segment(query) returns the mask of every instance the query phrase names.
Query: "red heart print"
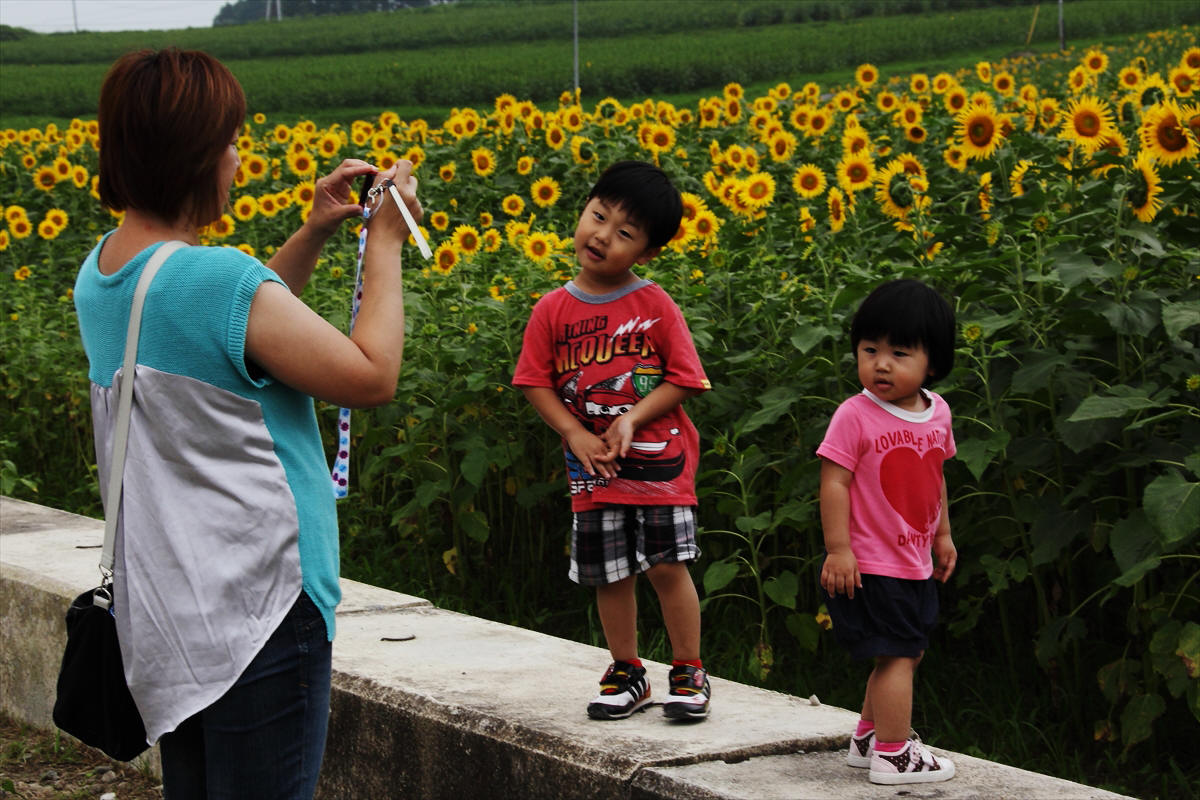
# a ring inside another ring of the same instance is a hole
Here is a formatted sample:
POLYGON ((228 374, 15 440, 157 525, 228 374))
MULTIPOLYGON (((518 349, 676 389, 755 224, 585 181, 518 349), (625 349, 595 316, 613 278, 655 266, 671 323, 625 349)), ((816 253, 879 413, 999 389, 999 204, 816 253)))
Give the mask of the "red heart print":
POLYGON ((880 468, 880 479, 884 495, 894 510, 918 533, 932 533, 940 515, 941 467, 945 452, 939 447, 931 448, 922 456, 910 447, 894 447, 884 455, 880 468))

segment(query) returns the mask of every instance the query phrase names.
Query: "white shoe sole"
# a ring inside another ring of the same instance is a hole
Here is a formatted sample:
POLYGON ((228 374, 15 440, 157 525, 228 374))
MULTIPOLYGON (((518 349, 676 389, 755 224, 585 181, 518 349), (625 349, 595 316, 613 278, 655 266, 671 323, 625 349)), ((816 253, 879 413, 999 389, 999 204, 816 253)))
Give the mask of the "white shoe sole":
POLYGON ((895 785, 939 782, 949 780, 955 776, 956 772, 953 762, 946 760, 938 760, 942 765, 942 769, 908 773, 892 773, 871 771, 868 778, 871 783, 886 785, 895 785))

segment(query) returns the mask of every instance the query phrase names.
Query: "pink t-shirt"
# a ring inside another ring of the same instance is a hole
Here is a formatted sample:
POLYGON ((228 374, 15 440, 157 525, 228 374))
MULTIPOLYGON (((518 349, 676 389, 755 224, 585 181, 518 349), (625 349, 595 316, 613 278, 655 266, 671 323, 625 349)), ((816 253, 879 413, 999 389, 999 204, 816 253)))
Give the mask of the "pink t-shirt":
MULTIPOLYGON (((678 307, 657 284, 643 280, 604 296, 588 295, 570 283, 543 296, 535 306, 528 322, 513 381, 514 386, 551 387, 571 413, 591 432, 600 436, 610 424, 664 380, 682 387, 700 390, 711 388, 700 363, 689 330, 678 307)), ((563 441, 573 511, 583 511, 611 504, 646 505, 696 505, 694 478, 699 455, 699 435, 680 405, 639 429, 629 454, 619 461, 620 473, 611 480, 587 474, 563 441)))
POLYGON ((907 579, 926 579, 932 575, 931 545, 941 516, 942 463, 956 453, 949 408, 939 394, 922 390, 931 404, 921 412, 910 412, 877 398, 867 390, 846 400, 836 409, 817 454, 855 473, 850 488, 850 544, 861 572, 907 579))

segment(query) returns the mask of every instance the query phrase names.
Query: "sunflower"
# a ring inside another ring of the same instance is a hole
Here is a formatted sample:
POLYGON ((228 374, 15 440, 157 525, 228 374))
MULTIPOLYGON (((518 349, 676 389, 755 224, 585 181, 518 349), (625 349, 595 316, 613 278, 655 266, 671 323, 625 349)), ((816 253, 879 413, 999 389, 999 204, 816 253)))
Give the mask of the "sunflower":
POLYGON ((44 219, 48 221, 60 230, 65 229, 69 222, 69 217, 67 213, 61 209, 53 208, 46 212, 44 219))
POLYGON ((832 105, 835 109, 844 113, 853 109, 858 103, 859 99, 853 91, 847 90, 843 90, 836 93, 832 101, 832 105))
POLYGON ((547 262, 553 254, 554 243, 549 234, 541 232, 532 232, 525 237, 522 248, 525 254, 530 260, 541 263, 547 262))
POLYGON ((13 279, 19 281, 26 281, 32 274, 32 270, 27 265, 23 265, 13 272, 13 279))
POLYGON ((480 248, 481 243, 479 233, 475 227, 467 225, 461 225, 456 227, 452 234, 451 241, 453 245, 458 251, 467 256, 474 255, 480 248))
POLYGON ((747 177, 741 187, 740 200, 747 206, 756 211, 763 209, 771 204, 775 196, 776 186, 774 178, 767 173, 755 172, 747 177))
POLYGON ((471 159, 474 170, 477 175, 484 177, 492 174, 496 168, 496 155, 490 150, 482 147, 471 150, 471 159))
POLYGON ((878 69, 873 64, 865 63, 859 66, 855 72, 855 79, 859 87, 863 89, 869 89, 875 85, 879 77, 878 69))
POLYGON ((836 166, 837 183, 849 194, 868 188, 875 176, 875 169, 872 161, 869 156, 860 154, 846 155, 836 166))
POLYGON ((1173 101, 1168 100, 1158 104, 1145 113, 1139 131, 1139 138, 1143 149, 1160 162, 1167 165, 1195 157, 1198 151, 1197 142, 1179 106, 1173 101))
POLYGON ((444 231, 449 227, 449 217, 447 213, 443 211, 436 211, 431 214, 430 219, 430 223, 435 230, 444 231))
POLYGON ((683 219, 689 221, 694 220, 701 210, 705 208, 704 201, 698 196, 689 192, 681 192, 682 214, 683 219))
POLYGON ((813 109, 809 115, 807 125, 804 130, 805 134, 811 138, 820 139, 830 129, 832 121, 832 115, 830 111, 822 108, 823 109, 813 109))
POLYGON ((1107 70, 1109 63, 1108 57, 1104 52, 1097 49, 1089 49, 1085 54, 1081 65, 1092 75, 1099 75, 1107 70))
POLYGON ((334 133, 326 133, 317 140, 316 149, 317 153, 323 158, 330 159, 337 155, 341 148, 342 142, 339 136, 334 133))
POLYGON ((493 228, 490 228, 482 233, 482 249, 488 253, 493 253, 498 251, 503 240, 499 231, 493 228))
POLYGON ((543 208, 547 208, 554 205, 561 196, 561 190, 559 184, 552 177, 544 176, 535 181, 532 185, 530 191, 533 201, 539 206, 543 208))
POLYGON ((227 214, 222 214, 219 218, 210 223, 207 228, 209 235, 218 238, 226 238, 234 232, 236 226, 232 217, 227 214))
POLYGON ((981 82, 986 83, 990 83, 992 78, 992 67, 990 62, 982 61, 975 64, 975 69, 976 75, 981 82))
POLYGON ((1090 95, 1084 95, 1069 102, 1062 129, 1059 134, 1060 138, 1072 141, 1086 153, 1090 155, 1100 146, 1105 137, 1115 130, 1111 109, 1106 102, 1090 95))
POLYGON ((692 220, 692 227, 695 236, 706 244, 715 242, 721 223, 714 213, 709 209, 705 207, 698 212, 694 220, 692 220))
POLYGON ((735 98, 727 98, 724 102, 724 109, 725 123, 730 124, 737 123, 742 118, 743 108, 741 101, 735 98))
POLYGON ((1154 158, 1150 153, 1143 151, 1135 160, 1129 177, 1131 185, 1126 195, 1126 199, 1138 220, 1147 223, 1152 221, 1163 205, 1159 196, 1162 191, 1160 180, 1154 166, 1154 158))
POLYGON ((651 125, 651 129, 648 136, 647 148, 656 155, 668 151, 674 147, 676 139, 674 129, 667 125, 655 123, 651 125))
POLYGON ((535 161, 532 156, 521 156, 517 162, 517 173, 522 176, 530 174, 534 165, 535 161))
POLYGON ((1177 96, 1188 97, 1192 95, 1197 79, 1197 71, 1186 67, 1173 67, 1169 71, 1167 80, 1174 90, 1177 96))
POLYGON ((58 181, 53 167, 49 166, 42 166, 35 171, 33 177, 33 183, 35 187, 49 193, 56 185, 58 181))
POLYGON ((898 219, 905 219, 914 206, 915 195, 908 181, 904 163, 894 158, 875 177, 875 198, 886 215, 898 219))
POLYGON ((2 252, 8 248, 9 242, 9 231, 0 228, 0 252, 2 252))
POLYGON ((586 137, 580 136, 573 136, 570 143, 570 147, 573 159, 576 164, 583 165, 594 163, 597 157, 592 140, 586 137))
POLYGON ((1181 115, 1182 119, 1191 131, 1195 139, 1200 143, 1200 103, 1181 106, 1181 115))
POLYGON ((827 206, 829 214, 830 231, 837 233, 843 229, 846 219, 846 213, 845 198, 841 190, 835 187, 830 189, 827 198, 827 206))
POLYGON ((1169 96, 1168 86, 1161 76, 1156 73, 1151 73, 1145 77, 1135 90, 1140 107, 1144 109, 1158 104, 1169 96))
POLYGON ((890 113, 898 107, 899 103, 899 98, 893 93, 889 91, 882 91, 876 97, 875 103, 878 110, 884 113, 890 113))
POLYGON ((964 149, 956 144, 950 144, 943 152, 943 159, 946 164, 952 168, 960 172, 965 171, 967 160, 964 149))
POLYGON ((818 196, 825 191, 827 181, 824 173, 819 167, 812 163, 805 163, 795 170, 792 180, 792 187, 801 198, 810 199, 818 196))
POLYGON ((722 114, 722 109, 721 102, 714 98, 701 102, 699 110, 699 124, 701 128, 714 128, 719 126, 722 114))
POLYGON ((72 182, 77 188, 82 189, 87 185, 90 177, 87 168, 81 165, 76 165, 72 172, 72 182))
POLYGON ((459 255, 454 246, 451 242, 443 242, 435 249, 432 269, 443 276, 448 275, 459 262, 459 255))
POLYGON ((1004 138, 999 119, 991 108, 974 106, 959 113, 956 117, 956 135, 961 142, 964 155, 969 159, 978 160, 991 157, 1000 146, 1004 138))
POLYGON ((1044 131, 1049 131, 1058 126, 1062 121, 1062 116, 1060 112, 1060 105, 1058 100, 1054 98, 1043 98, 1039 104, 1039 116, 1041 125, 1044 131))
POLYGON ((849 129, 843 136, 842 141, 843 156, 856 155, 869 155, 872 151, 872 145, 870 137, 864 129, 860 128, 849 129))
POLYGON ((1019 197, 1026 194, 1026 189, 1024 185, 1024 178, 1029 169, 1033 166, 1033 161, 1026 159, 1020 159, 1009 175, 1009 185, 1012 196, 1019 197))
POLYGON ((1144 77, 1141 71, 1136 66, 1130 65, 1121 69, 1118 74, 1118 83, 1123 89, 1130 90, 1135 90, 1144 77))
POLYGON ((999 72, 993 77, 992 86, 997 93, 1003 97, 1011 97, 1015 91, 1015 82, 1013 76, 1007 72, 999 72))
POLYGON ((1021 88, 1018 93, 1020 100, 1027 105, 1035 105, 1039 97, 1039 92, 1036 86, 1032 84, 1026 83, 1021 88))
POLYGON ((519 243, 524 236, 529 232, 530 222, 526 221, 520 221, 515 219, 507 222, 505 226, 505 236, 510 245, 515 248, 519 249, 519 243))
POLYGON ((548 146, 555 150, 561 149, 567 142, 566 130, 562 127, 556 124, 552 124, 547 127, 545 133, 545 140, 548 146))
POLYGON ((941 72, 933 77, 931 87, 933 92, 940 95, 943 94, 955 85, 956 81, 949 73, 941 72))
POLYGON ((519 196, 515 194, 510 194, 503 198, 501 202, 501 207, 504 213, 514 218, 524 212, 525 201, 519 196))
POLYGON ((579 132, 583 128, 584 122, 584 115, 581 108, 577 105, 573 105, 561 112, 560 117, 561 124, 569 131, 575 133, 579 132))
POLYGON ((14 204, 5 208, 3 216, 6 222, 11 223, 21 219, 27 218, 27 212, 25 208, 19 205, 14 204))
POLYGON ((37 226, 38 235, 43 239, 48 241, 52 240, 58 236, 61 230, 49 220, 43 219, 37 226))
POLYGON ((905 130, 905 136, 908 141, 919 144, 925 141, 927 137, 927 130, 922 126, 918 124, 909 126, 905 130))
POLYGON ((258 208, 260 213, 265 217, 269 218, 276 215, 280 207, 274 194, 267 194, 258 198, 258 208))
POLYGON ((233 215, 243 222, 247 222, 251 220, 258 211, 258 201, 254 199, 251 195, 245 194, 233 202, 233 215))
POLYGON ((21 217, 16 219, 10 219, 8 223, 8 227, 14 239, 23 239, 29 237, 33 231, 33 227, 29 219, 25 217, 21 217))
POLYGON ((767 143, 768 151, 772 160, 778 162, 789 161, 794 154, 797 144, 796 136, 786 131, 780 130, 772 134, 767 143))
POLYGON ((979 189, 977 194, 980 210, 980 217, 984 220, 988 220, 991 216, 990 211, 993 205, 992 198, 992 175, 990 171, 982 173, 979 177, 979 189))
POLYGON ((966 91, 963 87, 955 85, 949 88, 943 95, 943 104, 946 110, 951 114, 956 114, 965 109, 968 104, 968 95, 966 91))

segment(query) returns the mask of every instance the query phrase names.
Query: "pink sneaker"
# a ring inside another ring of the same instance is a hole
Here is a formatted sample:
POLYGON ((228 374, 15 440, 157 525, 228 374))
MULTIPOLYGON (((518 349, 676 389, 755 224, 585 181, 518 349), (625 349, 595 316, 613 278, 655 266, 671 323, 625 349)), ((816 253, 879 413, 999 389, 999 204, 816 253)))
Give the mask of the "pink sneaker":
POLYGON ((869 768, 874 754, 875 732, 872 730, 860 737, 852 734, 847 754, 847 764, 852 767, 861 768, 869 768))
POLYGON ((954 763, 945 757, 935 756, 923 745, 918 737, 914 735, 899 752, 889 753, 874 750, 870 764, 869 780, 873 783, 891 785, 945 781, 955 777, 955 768, 954 763))

